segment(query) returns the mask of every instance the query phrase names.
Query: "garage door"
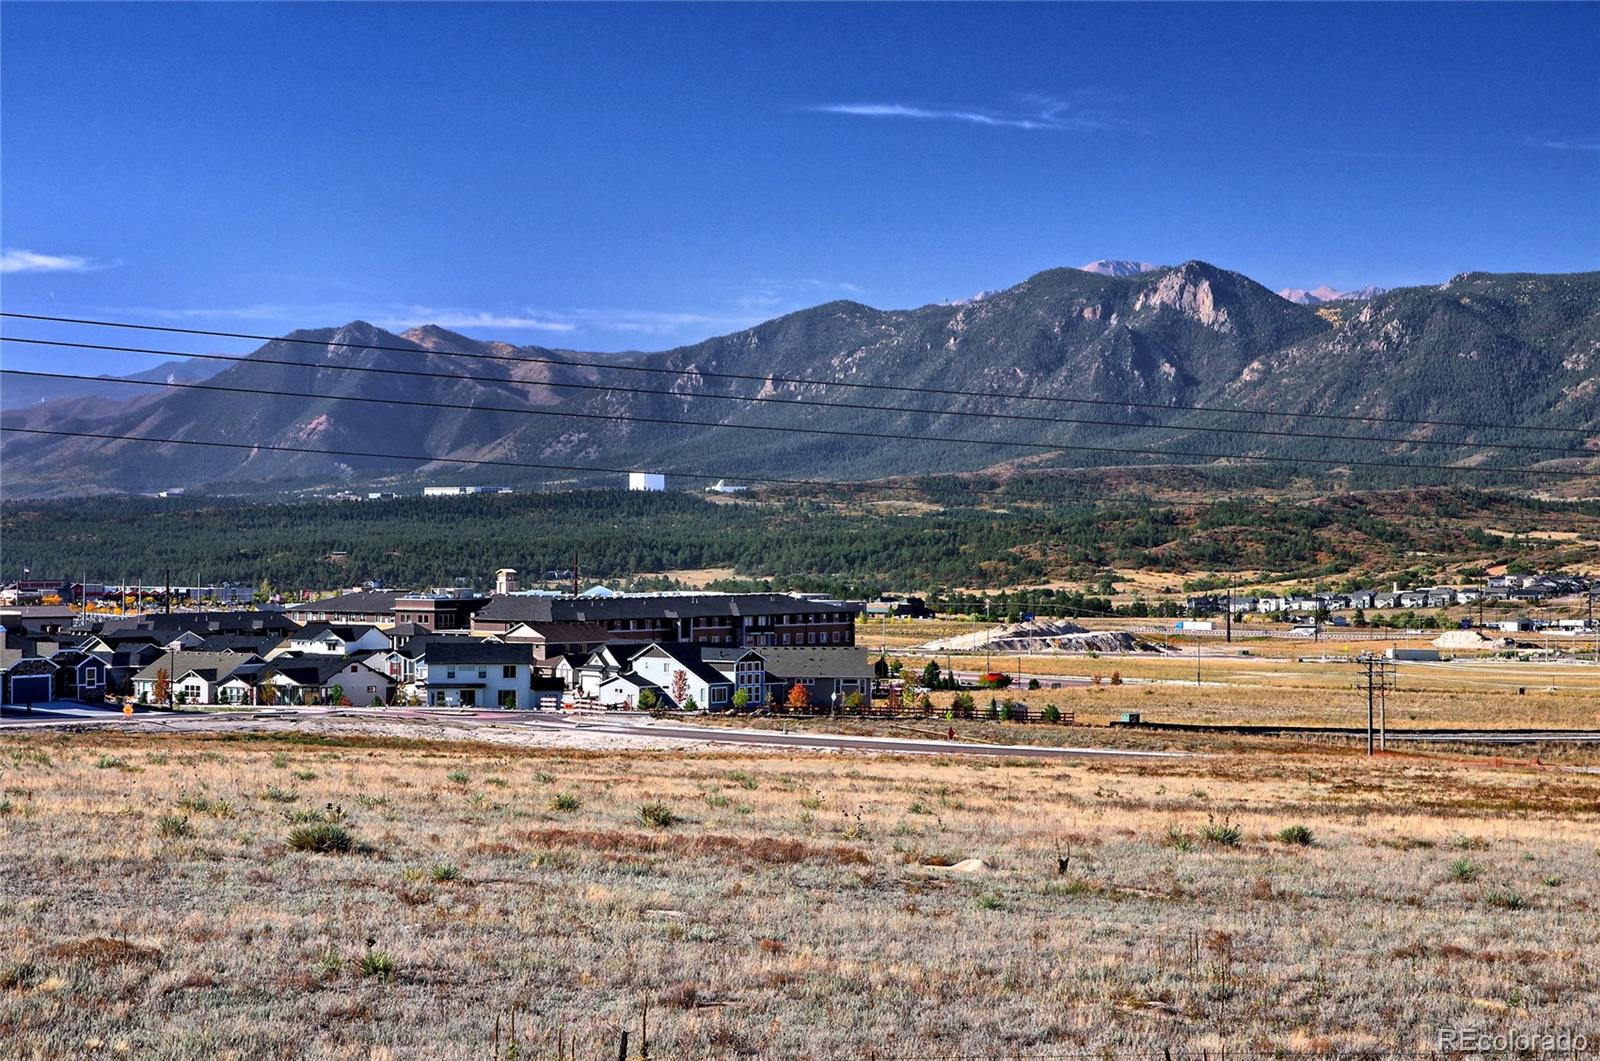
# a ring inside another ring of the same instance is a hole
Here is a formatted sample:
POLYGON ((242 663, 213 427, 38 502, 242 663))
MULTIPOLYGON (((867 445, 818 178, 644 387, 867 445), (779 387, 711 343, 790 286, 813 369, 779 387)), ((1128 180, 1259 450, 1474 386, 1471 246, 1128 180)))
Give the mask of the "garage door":
POLYGON ((51 699, 51 677, 47 675, 30 676, 18 675, 11 678, 11 702, 19 704, 23 704, 47 701, 51 699))

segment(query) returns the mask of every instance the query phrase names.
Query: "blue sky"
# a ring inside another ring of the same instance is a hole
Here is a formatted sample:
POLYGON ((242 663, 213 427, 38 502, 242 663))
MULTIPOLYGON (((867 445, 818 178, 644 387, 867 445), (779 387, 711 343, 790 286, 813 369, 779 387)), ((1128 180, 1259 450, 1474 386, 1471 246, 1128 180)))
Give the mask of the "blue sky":
MULTIPOLYGON (((1112 256, 1168 263, 1200 257, 1276 286, 1435 283, 1465 269, 1563 271, 1600 268, 1600 5, 915 6, 145 5, 5 3, 0 28, 0 221, 7 309, 272 332, 366 318, 392 327, 432 320, 474 335, 581 349, 663 349, 836 297, 901 308, 1009 285, 1040 269, 1112 256)), ((21 367, 56 358, 8 349, 5 361, 21 367)))

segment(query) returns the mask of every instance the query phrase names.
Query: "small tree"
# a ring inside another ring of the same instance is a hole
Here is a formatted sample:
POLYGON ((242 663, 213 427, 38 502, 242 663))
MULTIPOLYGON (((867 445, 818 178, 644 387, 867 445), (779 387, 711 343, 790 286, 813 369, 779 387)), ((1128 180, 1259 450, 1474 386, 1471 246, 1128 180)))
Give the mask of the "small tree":
POLYGON ((844 704, 847 709, 859 713, 863 711, 866 705, 865 697, 859 692, 853 692, 845 697, 844 704))
POLYGON ((1110 684, 1114 686, 1119 686, 1123 683, 1123 679, 1120 673, 1120 670, 1114 670, 1110 677, 1110 684))
POLYGON ((642 689, 639 695, 638 704, 639 709, 645 711, 652 711, 658 706, 659 698, 653 689, 642 689))
POLYGON ((1027 684, 1027 688, 1032 691, 1041 689, 1041 684, 1038 678, 1030 678, 1027 684))
POLYGON ((278 691, 277 686, 270 682, 262 682, 258 688, 258 702, 265 706, 271 706, 276 704, 278 700, 278 691))
POLYGON ((693 696, 688 696, 681 705, 681 709, 686 712, 693 712, 699 709, 697 702, 693 696))
POLYGON ((751 696, 747 690, 741 688, 735 691, 731 699, 731 703, 732 709, 736 712, 743 712, 747 710, 751 700, 751 696))
POLYGON ((928 689, 933 689, 939 686, 941 670, 936 661, 930 660, 923 669, 921 684, 928 689))
POLYGON ((811 699, 809 690, 803 685, 797 682, 789 689, 786 699, 786 705, 790 710, 799 711, 805 711, 810 707, 811 699))
POLYGON ((684 670, 679 669, 674 672, 671 687, 671 694, 674 704, 681 707, 688 698, 688 676, 684 670))
POLYGON ((344 690, 342 685, 337 683, 327 689, 328 703, 335 706, 348 706, 349 703, 345 696, 344 690))
POLYGON ((171 684, 169 672, 164 668, 159 668, 157 672, 152 695, 155 702, 159 704, 168 702, 171 695, 171 684))

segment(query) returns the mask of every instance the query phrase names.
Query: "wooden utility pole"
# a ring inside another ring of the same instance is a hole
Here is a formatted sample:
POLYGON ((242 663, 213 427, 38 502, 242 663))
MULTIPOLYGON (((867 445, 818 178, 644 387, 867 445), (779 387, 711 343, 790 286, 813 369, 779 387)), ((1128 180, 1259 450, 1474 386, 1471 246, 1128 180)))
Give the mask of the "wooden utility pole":
POLYGON ((1377 661, 1370 653, 1364 653, 1358 657, 1357 662, 1365 666, 1366 672, 1367 699, 1368 707, 1367 734, 1367 753, 1370 757, 1375 754, 1374 740, 1375 706, 1374 668, 1377 661))

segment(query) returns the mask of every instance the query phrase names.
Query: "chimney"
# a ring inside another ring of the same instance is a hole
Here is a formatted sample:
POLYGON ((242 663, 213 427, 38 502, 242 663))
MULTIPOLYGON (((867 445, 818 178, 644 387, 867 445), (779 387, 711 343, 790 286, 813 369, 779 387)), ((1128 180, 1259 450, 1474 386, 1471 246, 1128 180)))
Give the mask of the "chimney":
POLYGON ((518 592, 519 586, 516 569, 507 568, 497 569, 495 576, 495 593, 503 595, 518 592))

